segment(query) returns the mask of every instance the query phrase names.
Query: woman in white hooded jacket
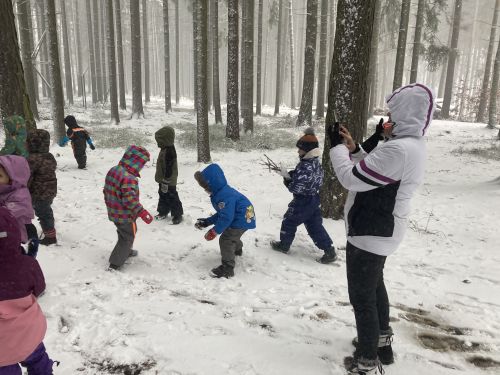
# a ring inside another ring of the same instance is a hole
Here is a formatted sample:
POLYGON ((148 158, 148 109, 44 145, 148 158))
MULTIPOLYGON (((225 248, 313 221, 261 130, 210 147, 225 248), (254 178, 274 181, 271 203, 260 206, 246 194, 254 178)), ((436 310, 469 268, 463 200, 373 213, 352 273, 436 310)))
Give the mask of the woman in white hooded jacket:
POLYGON ((391 344, 392 331, 389 325, 389 302, 383 279, 383 269, 386 257, 396 250, 403 239, 406 228, 406 222, 410 209, 410 200, 418 186, 423 182, 426 152, 424 136, 432 120, 434 108, 434 96, 431 90, 423 84, 416 83, 399 88, 385 99, 389 110, 389 121, 383 125, 385 136, 389 139, 372 150, 365 150, 354 143, 346 127, 336 133, 330 125, 328 134, 331 146, 330 157, 336 175, 341 185, 349 191, 344 211, 347 236, 346 259, 349 297, 354 309, 358 337, 356 350, 349 369, 351 373, 367 375, 378 374, 379 363, 376 355, 385 365, 394 362, 391 344))

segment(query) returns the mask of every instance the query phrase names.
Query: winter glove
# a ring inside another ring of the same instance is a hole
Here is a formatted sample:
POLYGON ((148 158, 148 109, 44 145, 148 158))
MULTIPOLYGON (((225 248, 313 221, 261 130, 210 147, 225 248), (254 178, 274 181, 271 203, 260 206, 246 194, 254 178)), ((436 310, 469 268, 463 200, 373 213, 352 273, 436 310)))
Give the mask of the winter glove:
POLYGON ((343 139, 341 135, 340 136, 339 128, 340 126, 338 122, 334 122, 336 123, 332 127, 332 125, 328 126, 327 130, 327 134, 330 142, 330 148, 334 148, 336 146, 340 144, 342 144, 343 139))
POLYGON ((153 221, 153 217, 151 215, 147 210, 143 209, 139 214, 138 216, 147 224, 149 224, 153 221))
POLYGON ((204 236, 207 241, 210 241, 216 238, 217 236, 217 235, 216 231, 212 228, 204 236))
POLYGON ((291 177, 288 171, 284 165, 281 165, 280 168, 280 175, 285 179, 291 179, 291 177))
POLYGON ((60 147, 64 147, 70 140, 67 136, 64 136, 59 142, 58 144, 60 147))
POLYGON ((209 226, 210 226, 210 224, 206 218, 198 218, 196 224, 195 222, 195 227, 200 230, 205 228, 209 226))
POLYGON ((162 180, 162 183, 161 181, 160 186, 161 192, 165 194, 168 193, 169 189, 169 181, 167 180, 162 180))
POLYGON ((288 188, 292 181, 292 179, 289 179, 283 178, 283 182, 286 187, 288 188))
POLYGON ((375 132, 367 139, 361 144, 361 146, 366 153, 370 153, 375 147, 377 147, 379 140, 383 140, 384 138, 383 134, 384 132, 383 126, 384 120, 382 117, 376 127, 375 132))
POLYGON ((92 138, 89 137, 86 142, 87 142, 91 150, 95 150, 95 146, 94 146, 92 138))

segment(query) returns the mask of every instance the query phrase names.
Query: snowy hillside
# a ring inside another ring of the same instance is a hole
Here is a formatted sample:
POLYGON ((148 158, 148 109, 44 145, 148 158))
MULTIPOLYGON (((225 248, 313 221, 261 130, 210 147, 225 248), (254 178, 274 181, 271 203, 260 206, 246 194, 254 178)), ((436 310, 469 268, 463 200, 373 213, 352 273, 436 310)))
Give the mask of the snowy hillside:
MULTIPOLYGON (((196 162, 196 152, 177 145, 179 165, 179 194, 184 206, 184 222, 178 226, 171 225, 170 220, 146 225, 140 221, 136 245, 139 256, 128 261, 121 272, 109 272, 107 260, 116 240, 115 226, 108 221, 102 194, 105 173, 121 158, 124 147, 105 149, 101 146, 126 143, 119 134, 133 134, 148 141, 145 145, 155 158, 158 152, 153 135, 162 124, 175 123, 178 130, 195 126, 194 115, 185 110, 166 116, 159 107, 147 107, 145 120, 124 121, 118 126, 108 127, 104 120, 79 113, 74 114, 93 134, 97 149, 88 153, 88 170, 78 170, 70 148, 51 147, 58 162, 58 194, 54 206, 59 245, 41 249, 38 257, 47 281, 47 290, 39 301, 48 319, 48 330, 45 343, 51 357, 62 362, 56 374, 266 375, 343 374, 343 357, 352 353, 351 339, 355 336, 354 316, 348 301, 345 267, 345 234, 343 222, 326 221, 325 225, 339 251, 339 259, 334 265, 322 265, 315 261, 321 254, 301 227, 289 255, 273 252, 268 242, 278 237, 282 217, 291 198, 278 176, 259 166, 263 152, 212 151, 212 159, 223 167, 230 184, 239 189, 254 203, 258 228, 243 235, 243 256, 238 258, 234 279, 211 279, 207 271, 221 263, 217 241, 207 242, 193 225, 196 219, 212 212, 208 196, 195 182, 192 174, 205 166, 196 162)), ((413 200, 411 218, 404 244, 387 260, 385 275, 390 300, 396 364, 385 367, 386 375, 455 374, 498 374, 500 370, 500 264, 498 219, 500 184, 491 182, 500 176, 500 162, 463 152, 460 148, 489 147, 498 131, 485 129, 484 125, 434 121, 428 134, 428 161, 425 182, 413 200)), ((155 163, 149 162, 143 171, 140 183, 142 204, 155 214, 158 187, 154 181, 155 163)), ((298 158, 293 144, 302 130, 288 127, 283 134, 291 132, 289 148, 265 151, 270 158, 293 166, 298 158)), ((271 127, 276 118, 264 117, 261 121, 271 127)), ((40 126, 51 130, 51 121, 42 121, 40 126)))

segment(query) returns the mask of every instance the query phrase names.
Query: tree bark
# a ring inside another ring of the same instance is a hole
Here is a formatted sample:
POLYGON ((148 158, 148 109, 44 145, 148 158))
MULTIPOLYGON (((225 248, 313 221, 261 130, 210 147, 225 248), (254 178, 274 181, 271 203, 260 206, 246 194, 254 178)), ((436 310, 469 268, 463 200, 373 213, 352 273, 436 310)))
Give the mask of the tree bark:
POLYGON ((302 96, 300 108, 297 120, 297 126, 312 126, 312 109, 314 89, 315 61, 317 26, 317 20, 318 0, 307 0, 307 17, 306 44, 304 54, 304 72, 302 96))
POLYGON ((494 128, 497 123, 497 101, 499 93, 498 91, 500 75, 500 41, 499 39, 496 55, 494 67, 489 98, 490 98, 489 103, 489 111, 488 128, 494 128))
POLYGON ((192 8, 193 26, 193 77, 194 109, 196 110, 198 106, 197 103, 197 99, 198 89, 197 82, 199 78, 197 74, 199 70, 197 65, 199 61, 198 56, 198 49, 197 51, 198 44, 196 40, 197 29, 197 17, 196 13, 198 9, 197 2, 199 0, 192 0, 192 4, 193 10, 192 8))
POLYGON ((450 50, 448 58, 448 62, 445 89, 441 114, 441 117, 445 119, 449 117, 451 102, 452 98, 454 81, 455 65, 456 60, 458 53, 458 41, 460 29, 461 14, 462 4, 462 0, 455 0, 455 9, 454 13, 453 26, 450 50))
POLYGON ((93 104, 96 104, 98 100, 97 89, 96 65, 95 61, 94 48, 93 31, 92 33, 93 27, 93 22, 91 8, 90 0, 85 1, 86 5, 87 23, 88 39, 89 47, 88 51, 89 55, 89 61, 91 77, 92 95, 92 100, 93 104))
POLYGON ((242 25, 243 43, 242 48, 245 52, 241 54, 244 59, 244 64, 242 64, 242 84, 244 96, 242 98, 243 101, 242 112, 244 133, 249 132, 253 133, 253 103, 254 57, 254 15, 255 5, 254 0, 245 0, 242 5, 246 16, 243 20, 244 24, 242 25))
POLYGON ((116 30, 117 58, 118 68, 119 97, 119 107, 124 110, 126 109, 125 88, 125 79, 124 70, 123 51, 122 31, 121 20, 121 7, 120 0, 115 0, 115 8, 116 30))
POLYGON ((206 0, 195 0, 196 12, 196 33, 195 37, 197 54, 198 61, 197 66, 197 86, 197 146, 198 162, 209 163, 211 159, 209 143, 208 114, 207 85, 207 60, 208 52, 207 33, 208 9, 206 0))
POLYGON ((238 26, 239 20, 239 0, 228 0, 228 67, 227 90, 227 114, 226 137, 236 141, 240 139, 239 128, 238 83, 238 52, 239 30, 238 26))
POLYGON ((279 114, 279 109, 281 102, 281 90, 280 92, 281 84, 281 64, 282 47, 281 43, 282 35, 283 13, 283 0, 279 0, 279 8, 278 12, 279 12, 278 28, 277 43, 276 52, 277 56, 276 75, 276 83, 275 108, 274 115, 279 114))
POLYGON ((68 36, 68 29, 67 24, 66 13, 65 0, 60 0, 61 12, 62 35, 63 41, 63 48, 64 68, 65 74, 64 72, 66 91, 66 97, 70 105, 74 104, 73 103, 73 86, 71 70, 71 65, 68 36))
MULTIPOLYGON (((289 0, 288 15, 289 20, 290 40, 289 49, 290 47, 290 76, 291 82, 290 80, 291 98, 290 102, 291 104, 291 108, 294 109, 296 104, 296 99, 295 94, 296 90, 295 77, 296 72, 295 71, 295 47, 294 42, 295 44, 294 34, 293 11, 293 1, 289 0)), ((324 0, 327 1, 329 0, 324 0)))
POLYGON ((108 78, 107 71, 108 51, 106 33, 106 25, 107 13, 106 9, 105 2, 101 1, 99 2, 100 14, 100 30, 101 60, 102 81, 103 89, 103 101, 106 103, 108 99, 108 78))
POLYGON ((100 44, 99 25, 99 11, 98 4, 97 0, 93 0, 93 25, 91 29, 93 30, 94 51, 95 67, 96 79, 97 97, 97 101, 103 103, 103 85, 102 81, 101 56, 100 44))
POLYGON ((410 12, 411 0, 402 0, 402 4, 401 11, 399 31, 398 42, 395 67, 394 74, 393 86, 393 90, 397 89, 403 85, 403 80, 405 60, 406 50, 406 43, 408 31, 409 19, 410 12))
POLYGON ((120 121, 118 109, 117 86, 116 61, 115 52, 114 22, 113 11, 113 0, 106 0, 107 13, 107 36, 108 58, 108 69, 110 97, 111 120, 116 124, 119 124, 120 121))
POLYGON ((25 81, 22 62, 19 53, 19 48, 16 28, 14 18, 14 12, 12 2, 3 0, 0 4, 0 23, 2 27, 0 34, 0 63, 0 88, 0 117, 5 118, 14 115, 22 116, 25 120, 28 129, 36 129, 36 124, 31 110, 29 97, 25 81))
POLYGON ((170 59, 169 36, 168 0, 163 0, 163 20, 164 34, 163 32, 164 40, 164 80, 165 112, 172 112, 171 98, 170 77, 170 59))
POLYGON ((488 90, 490 82, 491 68, 492 61, 496 35, 496 31, 498 20, 498 16, 500 12, 500 0, 496 0, 491 27, 489 43, 485 65, 484 76, 482 83, 479 105, 476 117, 476 122, 481 122, 481 123, 486 121, 486 107, 488 100, 488 90))
POLYGON ((211 23, 212 27, 213 45, 212 43, 213 50, 212 54, 213 58, 213 62, 212 66, 213 70, 213 83, 213 101, 215 113, 215 120, 216 124, 222 124, 222 120, 220 98, 219 73, 219 55, 218 22, 218 0, 212 0, 210 5, 212 10, 211 13, 212 18, 211 23))
POLYGON ((257 48, 257 68, 256 75, 257 73, 256 91, 256 108, 255 115, 261 115, 262 103, 262 44, 263 22, 263 0, 258 0, 258 25, 257 48))
POLYGON ((326 74, 327 43, 328 23, 328 0, 321 0, 321 12, 320 10, 321 17, 320 40, 319 64, 317 94, 316 117, 319 119, 324 117, 325 88, 326 74))
POLYGON ((180 83, 179 85, 180 75, 179 71, 180 69, 180 61, 179 57, 180 49, 179 43, 180 45, 179 32, 179 0, 175 0, 175 24, 176 30, 175 34, 176 46, 176 104, 179 104, 180 100, 180 83))
POLYGON ((132 117, 138 118, 144 115, 142 100, 141 53, 141 40, 140 21, 139 0, 130 0, 131 34, 131 47, 132 81, 132 117))
POLYGON ((378 86, 378 50, 380 29, 381 13, 381 0, 374 0, 374 4, 375 8, 374 13, 374 20, 371 44, 370 61, 368 81, 369 92, 370 92, 369 98, 368 115, 369 117, 373 116, 377 94, 378 86))
POLYGON ((418 0, 418 4, 416 21, 416 25, 414 39, 412 55, 411 69, 410 76, 410 83, 414 83, 417 82, 418 73, 419 57, 422 47, 421 38, 424 18, 425 4, 425 0, 418 0))
POLYGON ((77 93, 78 97, 83 97, 83 73, 82 54, 81 52, 82 48, 81 44, 80 25, 80 14, 78 8, 79 0, 74 0, 73 6, 74 12, 73 17, 75 38, 76 42, 76 46, 77 50, 76 49, 77 63, 77 93))
MULTIPOLYGON (((45 40, 42 44, 42 51, 43 67, 42 71, 44 72, 45 78, 47 82, 51 82, 49 63, 48 41, 48 37, 46 34, 45 40)), ((41 16, 41 22, 43 26, 44 31, 48 34, 48 23, 46 9, 46 4, 47 0, 40 0, 36 3, 39 7, 41 16)), ((51 86, 44 84, 46 85, 41 85, 45 88, 44 93, 45 97, 46 95, 51 101, 52 99, 51 86)))
POLYGON ((22 63, 24 71, 24 79, 29 97, 31 110, 33 115, 36 120, 39 120, 39 116, 36 97, 34 69, 31 56, 32 50, 32 31, 30 27, 31 11, 30 1, 23 1, 21 2, 17 2, 17 8, 19 16, 19 25, 21 48, 22 63))
MULTIPOLYGON (((369 67, 369 58, 375 7, 373 1, 357 0, 339 0, 337 11, 337 29, 335 39, 335 48, 332 60, 332 69, 330 77, 327 114, 325 124, 325 134, 335 121, 350 125, 349 129, 355 141, 361 141, 363 134, 363 129, 367 119, 367 79, 369 67), (336 119, 334 113, 339 117, 336 119)), ((339 219, 343 217, 343 208, 347 194, 334 175, 329 156, 330 144, 327 136, 325 139, 323 157, 323 166, 325 173, 324 182, 320 193, 321 199, 321 208, 324 217, 339 219)))
POLYGON ((150 96, 151 92, 150 87, 150 78, 149 45, 148 18, 147 17, 147 0, 142 0, 142 8, 143 30, 143 41, 144 63, 144 76, 145 102, 148 103, 150 102, 150 96))
POLYGON ((64 100, 61 76, 58 41, 57 36, 57 27, 55 5, 55 0, 46 0, 46 8, 48 25, 49 57, 49 62, 51 82, 52 92, 52 117, 54 129, 55 139, 59 141, 65 136, 64 115, 64 100))

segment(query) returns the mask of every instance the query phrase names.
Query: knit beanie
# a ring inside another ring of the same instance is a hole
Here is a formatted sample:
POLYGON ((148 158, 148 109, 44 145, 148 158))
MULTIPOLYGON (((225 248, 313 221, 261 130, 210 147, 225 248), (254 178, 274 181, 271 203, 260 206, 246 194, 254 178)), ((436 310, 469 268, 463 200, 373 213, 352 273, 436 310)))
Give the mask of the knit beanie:
POLYGON ((306 152, 308 152, 314 149, 319 147, 319 143, 314 131, 313 127, 308 127, 310 128, 305 129, 304 134, 296 143, 296 147, 306 152))

